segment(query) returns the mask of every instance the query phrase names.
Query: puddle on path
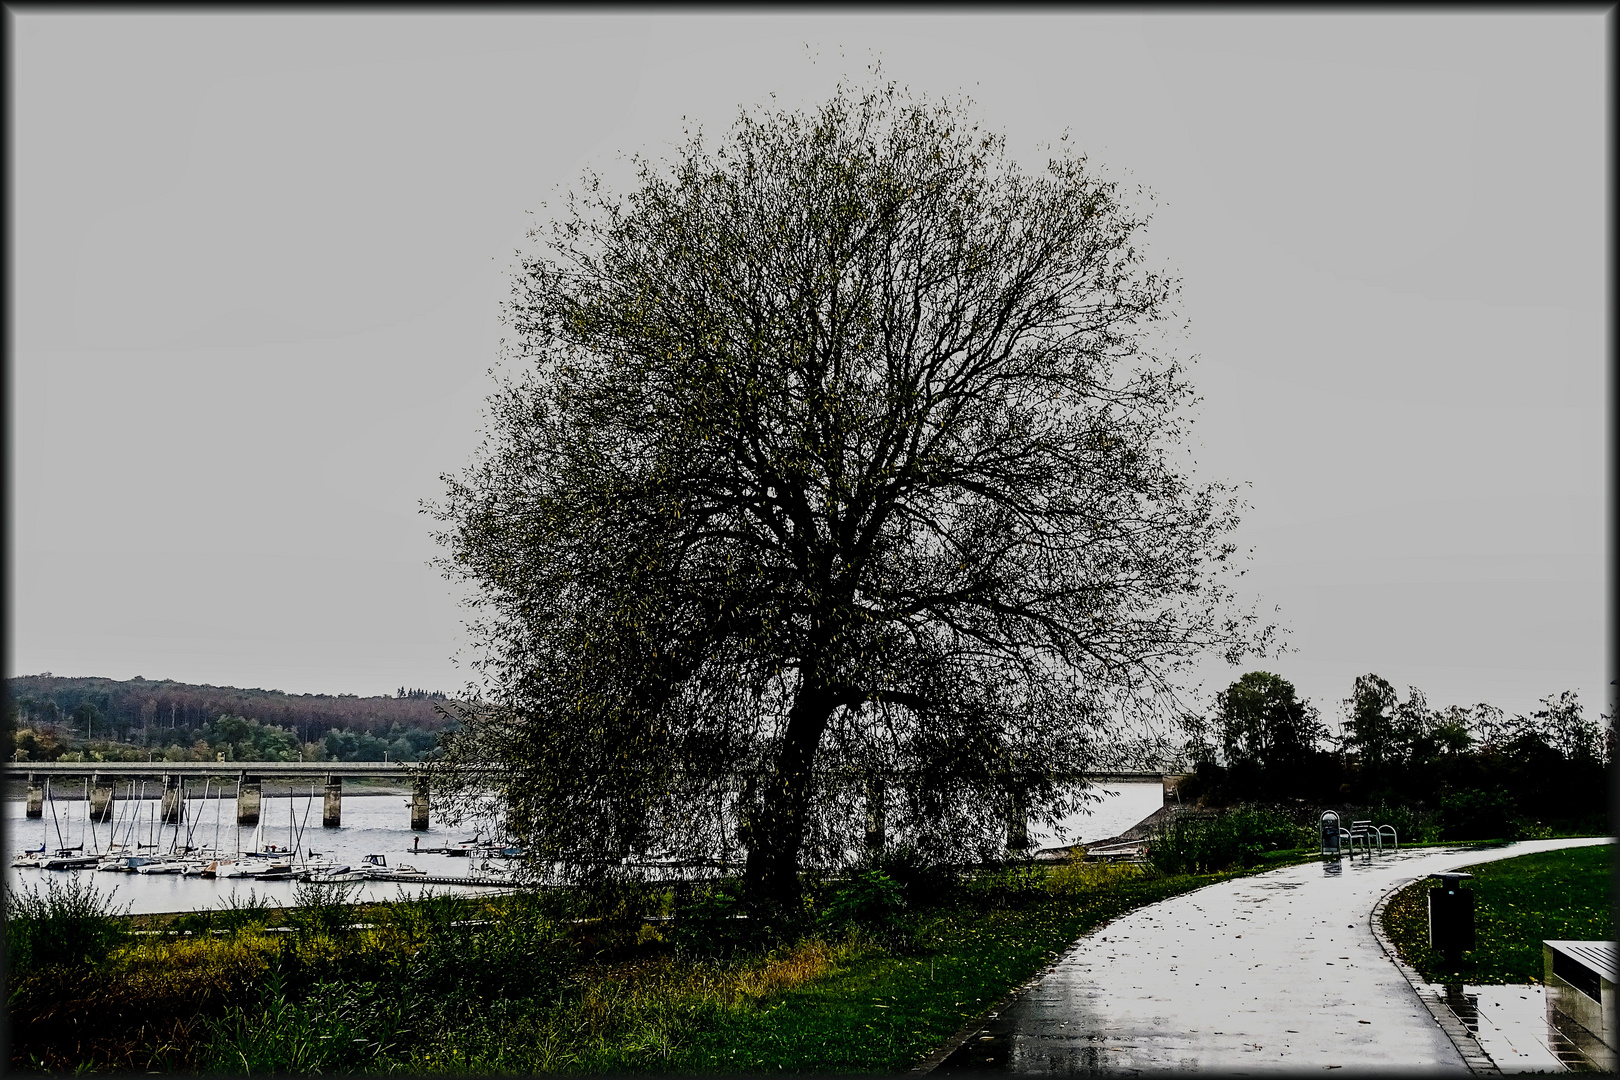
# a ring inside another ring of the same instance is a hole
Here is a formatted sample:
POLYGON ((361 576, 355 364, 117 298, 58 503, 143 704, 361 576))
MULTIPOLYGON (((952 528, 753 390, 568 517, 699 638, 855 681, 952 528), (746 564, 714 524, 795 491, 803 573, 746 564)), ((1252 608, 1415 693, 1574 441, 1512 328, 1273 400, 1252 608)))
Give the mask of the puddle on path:
POLYGON ((1444 1002, 1475 1037, 1485 1051, 1504 1073, 1549 1072, 1566 1071, 1582 1060, 1574 1046, 1546 1023, 1544 987, 1537 985, 1432 985, 1428 987, 1444 1002))

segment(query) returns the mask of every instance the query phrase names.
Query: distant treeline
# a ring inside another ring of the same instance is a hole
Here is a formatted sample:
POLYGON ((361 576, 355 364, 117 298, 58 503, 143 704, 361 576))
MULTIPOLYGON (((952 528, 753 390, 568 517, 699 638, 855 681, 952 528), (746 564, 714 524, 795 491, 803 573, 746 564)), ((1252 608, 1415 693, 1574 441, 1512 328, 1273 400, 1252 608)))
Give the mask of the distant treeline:
POLYGON ((1616 734, 1611 715, 1589 718, 1573 690, 1548 696, 1528 715, 1511 715, 1489 704, 1432 708, 1421 690, 1410 686, 1404 701, 1390 682, 1373 673, 1355 678, 1349 697, 1340 704, 1341 722, 1333 733, 1310 702, 1297 696, 1293 683, 1271 672, 1249 672, 1218 694, 1212 716, 1190 718, 1187 755, 1195 774, 1179 790, 1208 804, 1296 799, 1320 805, 1347 804, 1420 810, 1437 814, 1436 825, 1447 838, 1468 839, 1532 834, 1537 826, 1602 827, 1609 797, 1608 770, 1614 759, 1616 734))
POLYGON ((160 758, 177 760, 295 760, 418 760, 454 722, 439 709, 449 700, 442 692, 400 688, 395 696, 315 695, 140 679, 60 678, 48 674, 8 679, 3 754, 10 761, 22 750, 26 760, 54 760, 65 753, 86 752, 106 760, 160 758))

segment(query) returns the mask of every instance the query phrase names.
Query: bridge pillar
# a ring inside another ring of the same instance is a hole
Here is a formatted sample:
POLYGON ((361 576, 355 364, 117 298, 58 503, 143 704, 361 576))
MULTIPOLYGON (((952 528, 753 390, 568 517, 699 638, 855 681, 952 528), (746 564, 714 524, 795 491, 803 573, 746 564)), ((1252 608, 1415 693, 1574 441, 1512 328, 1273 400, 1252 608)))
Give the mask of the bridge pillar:
POLYGON ((104 823, 112 816, 113 784, 110 779, 105 780, 97 773, 92 779, 90 798, 90 817, 94 823, 104 823))
POLYGON ((43 786, 35 774, 31 773, 27 775, 26 817, 30 819, 38 819, 42 817, 44 794, 43 786))
POLYGON ((429 793, 427 787, 419 782, 414 789, 411 805, 411 830, 416 831, 427 831, 429 827, 429 793))
POLYGON ((237 803, 237 825, 257 825, 260 819, 262 787, 260 778, 239 773, 237 803))
POLYGON ((183 777, 174 775, 165 775, 163 779, 164 789, 161 801, 161 820, 164 825, 179 823, 183 810, 183 777))
POLYGON ((882 774, 874 773, 868 777, 866 787, 866 810, 865 841, 868 851, 881 852, 885 845, 885 810, 886 782, 882 774))
POLYGON ((1007 835, 1007 846, 1011 854, 1023 854, 1029 846, 1027 814, 1023 792, 1017 789, 1009 791, 1007 835))
POLYGON ((1179 788, 1180 784, 1188 774, 1178 774, 1166 773, 1162 775, 1164 805, 1175 805, 1180 803, 1179 788))
POLYGON ((328 775, 326 779, 322 823, 324 828, 336 828, 341 826, 341 806, 342 780, 341 776, 328 775))

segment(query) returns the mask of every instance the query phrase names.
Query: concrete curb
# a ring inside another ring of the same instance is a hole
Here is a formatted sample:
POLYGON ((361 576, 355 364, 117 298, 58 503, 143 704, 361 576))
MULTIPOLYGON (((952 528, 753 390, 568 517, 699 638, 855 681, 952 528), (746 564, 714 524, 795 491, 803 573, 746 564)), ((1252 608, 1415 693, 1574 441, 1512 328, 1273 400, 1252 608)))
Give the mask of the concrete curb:
POLYGON ((1383 929, 1383 914, 1389 901, 1401 890, 1422 879, 1413 877, 1402 880, 1382 896, 1369 915, 1370 927, 1381 948, 1407 981, 1420 1001, 1457 1050, 1472 1073, 1479 1075, 1502 1075, 1502 1071, 1483 1048, 1475 1036, 1439 995, 1403 960, 1383 929))

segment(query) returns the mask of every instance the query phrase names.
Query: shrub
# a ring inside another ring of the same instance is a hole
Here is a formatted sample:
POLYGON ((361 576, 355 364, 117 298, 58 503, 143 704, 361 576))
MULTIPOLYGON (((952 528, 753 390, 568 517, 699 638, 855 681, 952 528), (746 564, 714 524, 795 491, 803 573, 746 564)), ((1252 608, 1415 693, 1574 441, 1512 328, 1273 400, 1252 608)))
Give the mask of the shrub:
POLYGON ((234 892, 226 898, 224 906, 214 913, 214 924, 220 928, 234 932, 251 927, 266 925, 271 911, 277 906, 266 896, 260 896, 255 889, 251 889, 245 898, 234 892))
POLYGON ((19 892, 6 888, 4 894, 5 936, 10 975, 13 982, 33 972, 56 966, 90 966, 100 963, 115 946, 126 940, 128 932, 121 918, 129 909, 116 910, 112 906, 114 891, 103 894, 85 877, 73 872, 63 881, 48 879, 44 895, 34 886, 19 892))
POLYGON ((274 975, 262 986, 259 1003, 255 1007, 230 1009, 221 1019, 206 1021, 210 1042, 205 1054, 210 1072, 285 1073, 355 1072, 377 1063, 393 1048, 391 1037, 398 1021, 378 998, 375 984, 319 983, 303 1002, 289 999, 279 978, 274 975))
POLYGON ((1517 839, 1520 831, 1515 821, 1516 807, 1511 795, 1499 790, 1463 789, 1442 798, 1440 812, 1441 835, 1443 839, 1456 840, 1517 839))
POLYGON ((1411 844, 1439 839, 1439 828, 1432 813, 1421 812, 1409 806, 1398 804, 1382 804, 1370 808, 1366 815, 1377 825, 1388 825, 1395 828, 1399 842, 1403 844, 1411 844))
POLYGON ((684 954, 695 956, 729 956, 746 942, 748 928, 740 917, 742 905, 734 887, 726 884, 695 888, 678 899, 675 906, 672 936, 677 949, 684 954))
POLYGON ((855 873, 834 895, 831 901, 818 917, 817 922, 824 930, 840 930, 852 927, 881 932, 891 932, 900 929, 907 905, 900 886, 881 870, 866 870, 855 873))
POLYGON ((1197 818, 1179 814, 1159 827, 1149 843, 1148 858, 1155 867, 1165 873, 1213 873, 1235 866, 1248 867, 1257 864, 1265 852, 1280 850, 1295 850, 1316 842, 1309 829, 1297 826, 1282 814, 1256 807, 1243 807, 1208 818, 1197 818))
POLYGON ((471 1007, 500 999, 544 996, 554 991, 574 963, 574 948, 556 922, 543 913, 540 904, 526 898, 513 898, 499 917, 489 920, 436 919, 423 922, 423 941, 404 964, 403 985, 407 999, 471 1007))
POLYGON ((979 908, 1000 908, 1021 906, 1044 896, 1047 879, 1046 868, 1027 860, 1012 859, 1000 864, 984 868, 972 874, 962 886, 963 894, 979 908))
POLYGON ((329 934, 341 933, 353 920, 351 901, 354 885, 342 882, 322 883, 305 881, 295 884, 293 899, 295 906, 288 919, 294 926, 307 931, 329 934))
POLYGON ((858 869, 882 872, 899 887, 901 895, 908 908, 917 909, 937 904, 948 898, 958 882, 950 866, 931 865, 914 846, 899 843, 870 854, 858 869))

